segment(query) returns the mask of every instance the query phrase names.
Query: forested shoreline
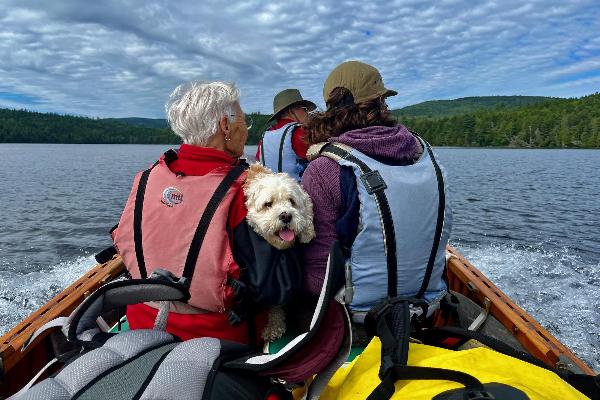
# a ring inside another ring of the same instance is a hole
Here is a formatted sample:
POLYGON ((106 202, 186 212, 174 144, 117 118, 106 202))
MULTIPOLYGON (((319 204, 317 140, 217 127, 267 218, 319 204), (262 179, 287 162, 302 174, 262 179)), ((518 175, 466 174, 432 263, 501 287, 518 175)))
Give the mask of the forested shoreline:
MULTIPOLYGON (((432 144, 438 146, 489 147, 582 148, 600 148, 600 92, 580 98, 564 99, 524 96, 502 96, 476 97, 443 101, 430 101, 392 111, 400 121, 432 144)), ((166 127, 166 122, 160 119, 124 118, 99 119, 22 110, 0 109, 0 143, 90 143, 161 144, 177 144, 180 140, 166 127)), ((257 144, 269 116, 252 112, 254 123, 249 133, 248 144, 257 144)))
POLYGON ((577 99, 561 99, 524 106, 512 109, 482 109, 471 113, 437 118, 428 118, 409 116, 398 116, 399 120, 411 129, 419 133, 434 145, 441 146, 482 147, 523 147, 546 148, 600 148, 600 92, 577 99))

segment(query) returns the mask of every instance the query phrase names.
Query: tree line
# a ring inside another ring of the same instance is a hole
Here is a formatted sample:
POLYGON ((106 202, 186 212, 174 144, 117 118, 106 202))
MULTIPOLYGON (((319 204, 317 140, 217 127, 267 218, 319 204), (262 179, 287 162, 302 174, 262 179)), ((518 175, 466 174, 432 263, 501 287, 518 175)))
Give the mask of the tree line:
POLYGON ((173 144, 179 142, 178 138, 169 129, 147 128, 128 124, 114 120, 105 120, 48 113, 42 113, 20 110, 0 109, 0 142, 9 143, 67 143, 112 144, 116 143, 133 144, 173 144))
POLYGON ((482 146, 574 148, 600 148, 600 92, 577 99, 558 99, 524 106, 512 109, 482 109, 469 113, 438 118, 427 118, 411 116, 399 116, 399 120, 409 128, 419 133, 432 144, 439 146, 459 146, 463 147, 482 146))
MULTIPOLYGON (((564 99, 518 96, 500 96, 427 102, 399 110, 392 111, 398 120, 436 146, 455 146, 560 147, 600 148, 600 92, 580 98, 564 99)), ((98 119, 18 110, 0 109, 0 143, 115 143, 138 144, 177 144, 181 140, 168 128, 161 127, 164 122, 140 118, 118 119, 98 119)), ((267 126, 268 115, 252 112, 253 125, 249 132, 248 145, 256 144, 267 126)))

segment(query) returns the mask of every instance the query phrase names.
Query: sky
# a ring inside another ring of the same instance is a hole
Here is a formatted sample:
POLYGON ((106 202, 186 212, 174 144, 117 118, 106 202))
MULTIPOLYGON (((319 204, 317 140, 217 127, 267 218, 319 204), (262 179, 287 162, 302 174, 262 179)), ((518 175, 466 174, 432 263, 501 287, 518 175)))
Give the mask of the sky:
POLYGON ((160 1, 104 0, 86 1, 64 0, 54 1, 0 0, 0 107, 96 117, 133 117, 164 118, 164 105, 176 85, 193 80, 222 80, 235 82, 242 91, 242 108, 247 112, 271 113, 273 95, 286 88, 299 88, 304 97, 323 107, 322 88, 328 73, 339 63, 349 60, 365 61, 381 71, 386 87, 398 91, 398 95, 387 100, 392 109, 424 101, 486 95, 534 95, 564 97, 578 97, 600 91, 600 0, 492 1, 459 0, 373 1, 338 0, 326 1, 160 1))

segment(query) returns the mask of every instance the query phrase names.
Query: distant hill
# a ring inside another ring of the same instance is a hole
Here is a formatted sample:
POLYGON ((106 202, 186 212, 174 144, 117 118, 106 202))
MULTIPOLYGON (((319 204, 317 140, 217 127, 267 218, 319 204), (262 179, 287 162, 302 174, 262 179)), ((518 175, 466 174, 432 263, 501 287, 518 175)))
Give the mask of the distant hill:
POLYGON ((600 92, 580 98, 564 99, 554 99, 517 107, 481 108, 465 114, 431 118, 416 116, 398 116, 399 120, 412 130, 419 133, 432 144, 446 146, 493 146, 516 147, 546 147, 563 148, 567 147, 600 148, 600 92))
POLYGON ((420 103, 392 111, 393 114, 399 117, 402 116, 425 117, 436 118, 471 113, 483 109, 499 109, 514 108, 546 102, 561 100, 557 98, 537 96, 482 96, 480 97, 468 97, 451 100, 433 100, 420 103))
MULTIPOLYGON (((122 123, 133 126, 153 128, 162 128, 166 129, 170 128, 166 119, 155 119, 131 117, 129 118, 112 118, 102 119, 106 121, 122 123)), ((253 120, 253 125, 249 131, 249 135, 247 144, 252 145, 256 145, 262 136, 262 134, 267 125, 266 123, 270 115, 268 115, 257 113, 251 113, 250 115, 253 120)))
POLYGON ((130 125, 137 126, 152 128, 170 128, 166 119, 154 119, 146 118, 130 117, 128 118, 106 118, 101 120, 106 121, 111 121, 118 122, 130 125))

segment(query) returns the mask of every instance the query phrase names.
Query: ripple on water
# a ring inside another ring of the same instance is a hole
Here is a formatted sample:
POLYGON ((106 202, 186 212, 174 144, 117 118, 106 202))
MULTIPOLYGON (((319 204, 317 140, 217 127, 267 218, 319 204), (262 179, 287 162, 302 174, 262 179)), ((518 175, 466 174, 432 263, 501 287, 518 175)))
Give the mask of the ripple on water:
POLYGON ((83 256, 71 261, 62 262, 46 269, 26 272, 28 268, 21 268, 17 270, 6 270, 0 271, 0 335, 5 333, 20 321, 36 310, 73 282, 78 279, 96 263, 93 256, 83 256))
POLYGON ((489 245, 481 246, 459 243, 456 247, 466 258, 478 268, 504 292, 595 370, 600 371, 600 282, 593 278, 598 276, 598 266, 572 254, 567 248, 547 250, 541 246, 489 245))

